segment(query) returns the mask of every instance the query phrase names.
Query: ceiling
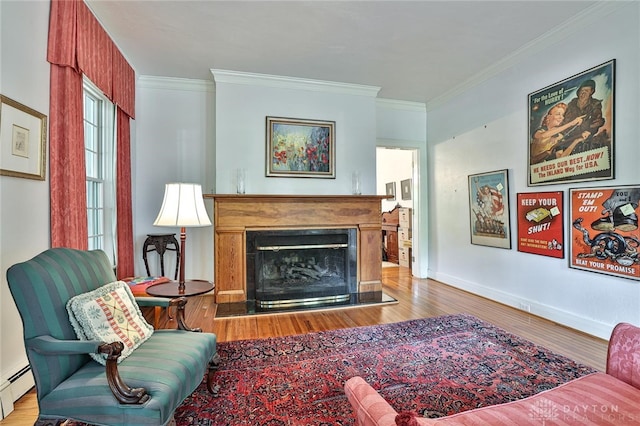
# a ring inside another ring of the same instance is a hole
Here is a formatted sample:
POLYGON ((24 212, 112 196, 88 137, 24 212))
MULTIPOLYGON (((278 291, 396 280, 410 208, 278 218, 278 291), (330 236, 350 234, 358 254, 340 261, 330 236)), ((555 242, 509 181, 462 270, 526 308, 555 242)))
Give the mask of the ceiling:
POLYGON ((216 69, 376 86, 381 88, 377 97, 427 103, 444 97, 544 37, 566 26, 595 5, 597 1, 400 1, 396 0, 382 1, 291 1, 85 0, 120 49, 139 75, 212 80, 211 69, 216 69))

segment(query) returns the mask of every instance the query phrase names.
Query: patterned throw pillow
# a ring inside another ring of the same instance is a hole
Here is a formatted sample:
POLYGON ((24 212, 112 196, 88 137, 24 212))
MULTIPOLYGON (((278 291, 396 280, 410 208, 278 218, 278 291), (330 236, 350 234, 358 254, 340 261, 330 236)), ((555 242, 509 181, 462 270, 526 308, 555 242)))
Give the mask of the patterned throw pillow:
MULTIPOLYGON (((153 327, 146 322, 127 284, 121 280, 103 286, 95 290, 75 296, 69 300, 66 306, 69 314, 69 318, 78 338, 82 340, 99 340, 108 343, 120 340, 124 345, 124 350, 118 359, 119 363, 128 356, 153 334, 153 327)), ((106 364, 106 354, 90 354, 94 360, 102 364, 106 364)))

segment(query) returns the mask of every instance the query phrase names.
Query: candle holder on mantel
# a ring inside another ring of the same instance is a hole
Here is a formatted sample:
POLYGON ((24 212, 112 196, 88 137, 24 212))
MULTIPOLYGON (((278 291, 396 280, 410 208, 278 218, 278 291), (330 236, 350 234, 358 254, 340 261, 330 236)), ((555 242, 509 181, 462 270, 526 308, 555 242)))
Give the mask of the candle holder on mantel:
POLYGON ((362 194, 361 185, 361 176, 359 171, 354 171, 352 174, 352 194, 355 195, 360 195, 362 194))

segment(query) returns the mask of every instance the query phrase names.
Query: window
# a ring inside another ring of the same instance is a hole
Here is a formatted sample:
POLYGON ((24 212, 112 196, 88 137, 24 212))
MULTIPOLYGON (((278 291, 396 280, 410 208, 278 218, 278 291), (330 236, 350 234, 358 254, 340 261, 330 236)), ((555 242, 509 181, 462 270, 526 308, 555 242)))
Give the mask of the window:
POLYGON ((88 249, 101 249, 105 251, 115 266, 116 250, 116 236, 115 183, 115 112, 114 106, 90 81, 85 78, 84 85, 84 127, 86 178, 88 243, 88 249))

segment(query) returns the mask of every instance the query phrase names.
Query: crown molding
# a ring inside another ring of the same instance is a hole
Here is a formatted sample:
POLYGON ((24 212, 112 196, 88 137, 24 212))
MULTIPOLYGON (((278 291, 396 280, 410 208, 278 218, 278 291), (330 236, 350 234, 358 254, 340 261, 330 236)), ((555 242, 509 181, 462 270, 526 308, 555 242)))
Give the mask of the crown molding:
POLYGON ((186 91, 209 92, 215 92, 215 86, 212 81, 181 78, 150 76, 143 75, 138 77, 137 82, 138 87, 143 88, 186 91))
POLYGON ((432 110, 444 104, 457 96, 497 75, 522 61, 526 58, 545 50, 565 39, 572 34, 584 28, 601 23, 603 17, 633 2, 621 1, 598 1, 597 3, 579 13, 562 25, 555 28, 528 43, 496 63, 440 96, 426 103, 427 111, 432 110))
POLYGON ((376 97, 381 87, 336 82, 281 76, 216 69, 210 69, 216 83, 223 83, 247 85, 304 90, 322 92, 327 92, 356 95, 361 96, 376 97))
POLYGON ((382 108, 398 110, 407 111, 422 112, 426 112, 426 104, 424 103, 391 99, 383 98, 376 98, 376 105, 382 108))

